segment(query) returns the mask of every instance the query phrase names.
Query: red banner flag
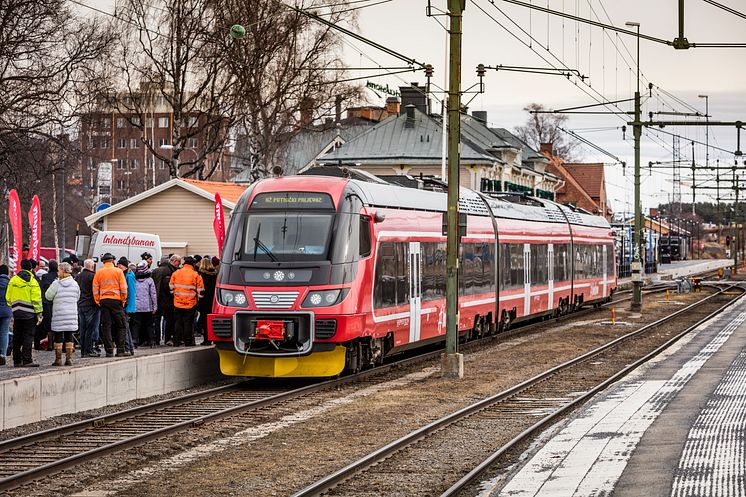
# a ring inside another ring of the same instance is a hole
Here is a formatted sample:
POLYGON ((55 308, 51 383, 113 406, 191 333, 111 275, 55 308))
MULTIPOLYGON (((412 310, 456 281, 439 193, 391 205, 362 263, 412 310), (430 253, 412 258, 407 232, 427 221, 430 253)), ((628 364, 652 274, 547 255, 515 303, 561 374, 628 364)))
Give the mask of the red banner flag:
POLYGON ((12 251, 12 256, 9 260, 11 266, 10 271, 16 271, 19 267, 18 260, 21 254, 22 242, 22 231, 23 231, 20 201, 16 190, 12 189, 9 193, 9 205, 8 209, 9 221, 11 226, 11 230, 13 234, 13 245, 10 247, 12 251))
POLYGON ((224 212, 221 198, 219 193, 215 193, 215 205, 214 210, 215 216, 213 224, 214 232, 216 237, 218 248, 218 256, 219 258, 222 254, 225 236, 225 229, 224 212))
POLYGON ((29 250, 28 257, 38 262, 40 259, 41 233, 41 225, 40 204, 38 196, 36 194, 32 200, 32 204, 28 213, 28 217, 31 234, 29 242, 29 250))

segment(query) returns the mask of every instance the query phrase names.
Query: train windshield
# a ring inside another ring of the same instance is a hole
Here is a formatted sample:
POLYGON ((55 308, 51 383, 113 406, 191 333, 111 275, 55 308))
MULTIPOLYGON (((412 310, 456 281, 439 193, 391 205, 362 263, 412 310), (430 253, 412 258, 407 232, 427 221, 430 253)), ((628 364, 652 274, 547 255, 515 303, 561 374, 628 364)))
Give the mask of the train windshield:
POLYGON ((306 212, 300 211, 271 212, 253 213, 247 216, 241 260, 251 262, 292 262, 328 260, 329 240, 334 217, 333 213, 306 212))

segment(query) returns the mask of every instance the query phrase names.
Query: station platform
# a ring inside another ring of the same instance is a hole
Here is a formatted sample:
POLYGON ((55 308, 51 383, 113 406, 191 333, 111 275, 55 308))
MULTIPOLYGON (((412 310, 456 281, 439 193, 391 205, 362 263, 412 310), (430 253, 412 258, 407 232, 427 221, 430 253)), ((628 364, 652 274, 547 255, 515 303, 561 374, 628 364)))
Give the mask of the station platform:
POLYGON ((495 495, 516 497, 541 496, 685 497, 730 496, 746 496, 746 296, 742 298, 724 313, 702 325, 668 350, 597 396, 563 425, 553 427, 552 434, 534 454, 526 454, 528 460, 495 495))
MULTIPOLYGON (((735 262, 731 259, 703 259, 697 260, 676 261, 668 264, 658 264, 658 273, 647 274, 643 275, 643 280, 645 284, 653 284, 661 281, 674 280, 680 277, 689 276, 711 271, 715 271, 721 268, 732 267, 735 262)), ((618 289, 625 290, 632 288, 632 277, 618 278, 618 289)))
POLYGON ((34 361, 41 365, 37 368, 23 368, 10 365, 0 366, 0 430, 40 421, 51 417, 104 407, 193 387, 222 378, 219 367, 218 356, 213 346, 198 346, 191 347, 139 347, 133 357, 93 358, 81 358, 78 349, 73 355, 73 366, 50 366, 54 360, 54 351, 33 351, 34 361))

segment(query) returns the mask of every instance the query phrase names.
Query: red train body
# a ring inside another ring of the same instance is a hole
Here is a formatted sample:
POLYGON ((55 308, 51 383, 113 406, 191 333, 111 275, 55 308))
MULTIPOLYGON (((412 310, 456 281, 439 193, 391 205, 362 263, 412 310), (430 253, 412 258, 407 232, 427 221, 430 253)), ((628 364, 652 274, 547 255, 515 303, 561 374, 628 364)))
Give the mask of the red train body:
MULTIPOLYGON (((385 356, 445 338, 445 238, 442 233, 446 194, 427 190, 327 176, 294 176, 261 181, 251 186, 238 202, 232 216, 222 260, 214 308, 208 324, 209 339, 216 341, 223 374, 246 376, 329 376, 378 364, 385 356)), ((462 188, 459 211, 467 214, 467 229, 460 246, 459 287, 459 330, 466 334, 496 333, 514 322, 543 315, 562 314, 586 304, 607 301, 616 287, 613 235, 607 220, 545 200, 519 195, 497 195, 491 198, 462 188)))

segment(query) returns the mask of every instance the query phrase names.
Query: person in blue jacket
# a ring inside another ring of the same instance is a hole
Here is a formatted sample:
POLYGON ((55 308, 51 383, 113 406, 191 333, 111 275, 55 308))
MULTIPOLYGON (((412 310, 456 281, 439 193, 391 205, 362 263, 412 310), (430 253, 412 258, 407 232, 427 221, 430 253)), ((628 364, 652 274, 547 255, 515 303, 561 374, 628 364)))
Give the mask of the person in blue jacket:
POLYGON ((0 365, 6 365, 6 356, 9 340, 9 332, 12 315, 12 311, 7 302, 6 297, 7 288, 10 280, 9 273, 9 267, 3 263, 0 267, 0 365))
POLYGON ((131 269, 130 271, 129 262, 126 257, 121 257, 118 262, 118 267, 123 271, 127 285, 128 292, 124 310, 128 317, 126 324, 125 351, 131 353, 129 354, 134 355, 134 345, 130 329, 130 322, 133 316, 136 312, 136 278, 134 273, 131 269))

